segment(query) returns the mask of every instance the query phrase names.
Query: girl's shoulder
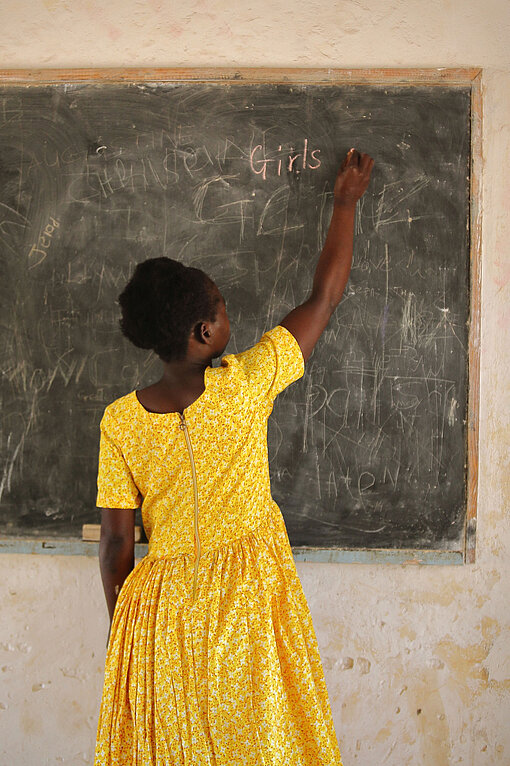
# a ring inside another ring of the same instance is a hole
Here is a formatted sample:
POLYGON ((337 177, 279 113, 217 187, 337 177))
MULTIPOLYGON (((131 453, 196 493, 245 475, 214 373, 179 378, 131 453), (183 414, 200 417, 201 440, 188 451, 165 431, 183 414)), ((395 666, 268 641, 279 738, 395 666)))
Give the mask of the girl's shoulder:
POLYGON ((136 390, 116 399, 105 407, 100 426, 104 429, 114 430, 118 428, 123 428, 127 423, 131 424, 139 418, 139 410, 141 406, 136 396, 136 390))
POLYGON ((238 377, 242 379, 249 387, 253 395, 267 397, 271 400, 288 385, 302 376, 304 372, 304 360, 298 343, 292 334, 285 327, 278 325, 269 331, 265 332, 257 343, 241 353, 227 357, 221 362, 231 364, 238 377))

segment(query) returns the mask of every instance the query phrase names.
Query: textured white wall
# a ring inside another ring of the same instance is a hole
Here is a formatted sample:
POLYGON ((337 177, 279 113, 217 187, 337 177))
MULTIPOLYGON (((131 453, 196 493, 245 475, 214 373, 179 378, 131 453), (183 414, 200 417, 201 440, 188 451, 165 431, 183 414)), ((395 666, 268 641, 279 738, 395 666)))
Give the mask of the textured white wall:
MULTIPOLYGON (((358 0, 294 0, 237 0, 237 4, 206 0, 178 4, 156 0, 111 0, 105 6, 94 0, 4 0, 0 10, 0 46, 2 67, 202 66, 206 65, 339 67, 404 66, 482 66, 484 70, 484 185, 481 428, 478 552, 476 565, 464 567, 302 565, 298 568, 311 608, 325 666, 334 716, 346 766, 384 766, 510 764, 510 612, 508 590, 510 570, 509 361, 510 293, 510 173, 510 4, 505 0, 358 0)), ((0 557, 2 615, 0 626, 0 761, 10 766, 54 764, 91 764, 107 626, 96 562, 84 558, 6 555, 0 557)))

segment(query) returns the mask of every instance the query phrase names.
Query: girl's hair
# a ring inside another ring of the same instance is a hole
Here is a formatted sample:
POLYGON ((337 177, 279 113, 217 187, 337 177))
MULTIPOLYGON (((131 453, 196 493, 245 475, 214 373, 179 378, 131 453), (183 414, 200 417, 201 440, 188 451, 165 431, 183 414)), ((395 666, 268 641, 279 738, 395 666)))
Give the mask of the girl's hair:
POLYGON ((137 265, 132 277, 119 297, 122 314, 120 325, 122 332, 135 346, 146 349, 152 349, 165 362, 182 359, 185 355, 191 330, 198 323, 205 320, 214 320, 220 298, 214 289, 214 282, 201 270, 186 266, 167 257, 147 259, 137 265))

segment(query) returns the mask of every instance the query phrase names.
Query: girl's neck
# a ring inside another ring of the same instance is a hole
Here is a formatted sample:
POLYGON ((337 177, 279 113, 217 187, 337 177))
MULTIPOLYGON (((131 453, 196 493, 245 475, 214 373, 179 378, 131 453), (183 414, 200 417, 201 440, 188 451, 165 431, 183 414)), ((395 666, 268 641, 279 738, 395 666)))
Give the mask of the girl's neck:
POLYGON ((203 360, 199 362, 191 362, 187 360, 177 362, 165 363, 162 377, 158 382, 144 389, 137 391, 137 397, 139 401, 148 411, 157 413, 182 412, 205 392, 205 371, 209 365, 203 360))
POLYGON ((205 370, 210 364, 211 360, 207 359, 191 360, 186 359, 182 360, 164 363, 163 373, 159 383, 164 388, 186 387, 196 380, 203 381, 205 370))

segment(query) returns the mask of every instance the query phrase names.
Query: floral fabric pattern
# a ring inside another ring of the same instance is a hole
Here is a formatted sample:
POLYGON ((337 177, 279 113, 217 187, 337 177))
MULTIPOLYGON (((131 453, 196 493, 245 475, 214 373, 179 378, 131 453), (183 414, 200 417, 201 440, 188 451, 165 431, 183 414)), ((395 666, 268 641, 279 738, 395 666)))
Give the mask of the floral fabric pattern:
POLYGON ((309 610, 300 584, 281 512, 271 496, 267 452, 267 421, 277 394, 304 374, 303 356, 291 332, 278 325, 245 353, 225 356, 219 368, 206 368, 204 393, 183 411, 193 452, 198 490, 198 528, 201 554, 197 561, 193 475, 190 456, 178 413, 154 414, 144 409, 133 392, 107 406, 102 420, 97 505, 106 508, 141 508, 144 526, 149 540, 149 553, 128 576, 118 597, 107 654, 95 763, 101 766, 341 766, 322 666, 309 610))

